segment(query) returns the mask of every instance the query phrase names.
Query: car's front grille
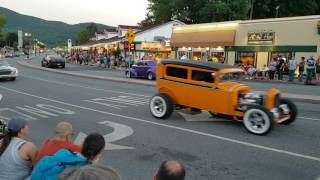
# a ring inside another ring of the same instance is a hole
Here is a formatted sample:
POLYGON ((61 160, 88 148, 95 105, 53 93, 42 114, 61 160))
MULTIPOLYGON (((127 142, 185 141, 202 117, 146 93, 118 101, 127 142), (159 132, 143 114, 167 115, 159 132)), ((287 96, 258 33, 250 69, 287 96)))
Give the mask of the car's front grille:
POLYGON ((0 75, 10 75, 11 73, 11 71, 9 70, 0 70, 0 75))

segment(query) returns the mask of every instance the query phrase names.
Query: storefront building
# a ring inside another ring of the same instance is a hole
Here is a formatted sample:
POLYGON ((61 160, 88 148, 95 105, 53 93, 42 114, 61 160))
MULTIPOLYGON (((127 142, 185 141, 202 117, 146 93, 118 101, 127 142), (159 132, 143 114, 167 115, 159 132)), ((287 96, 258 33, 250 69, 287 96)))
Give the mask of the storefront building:
POLYGON ((148 29, 136 33, 134 41, 131 45, 123 38, 120 44, 120 48, 124 57, 127 57, 129 53, 129 47, 130 49, 130 53, 132 56, 133 60, 144 59, 153 59, 159 60, 164 59, 173 58, 172 51, 170 44, 170 40, 172 32, 173 27, 176 27, 184 24, 182 21, 174 20, 148 29))
POLYGON ((216 23, 183 26, 174 29, 171 40, 172 46, 175 48, 176 58, 180 58, 182 54, 186 54, 191 59, 197 59, 206 60, 214 56, 220 58, 220 62, 224 62, 232 65, 239 64, 250 64, 259 68, 264 65, 268 65, 271 60, 276 57, 281 56, 287 59, 293 55, 298 61, 303 57, 309 58, 312 54, 316 60, 320 55, 320 15, 310 16, 283 18, 243 21, 239 21, 216 23))
POLYGON ((173 33, 171 39, 171 45, 175 52, 175 58, 181 58, 182 56, 186 56, 190 59, 195 60, 209 60, 213 58, 218 58, 220 62, 224 61, 226 56, 225 51, 225 47, 234 46, 235 42, 235 38, 236 32, 239 26, 239 21, 231 21, 233 22, 213 23, 200 24, 192 25, 188 25, 174 28, 173 33))

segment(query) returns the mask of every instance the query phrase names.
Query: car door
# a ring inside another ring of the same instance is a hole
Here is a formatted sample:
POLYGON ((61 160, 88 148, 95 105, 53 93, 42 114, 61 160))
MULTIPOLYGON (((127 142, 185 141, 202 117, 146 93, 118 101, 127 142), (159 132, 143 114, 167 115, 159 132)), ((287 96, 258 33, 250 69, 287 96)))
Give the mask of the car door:
POLYGON ((142 62, 140 67, 139 65, 140 71, 138 72, 140 72, 139 76, 142 77, 146 77, 147 75, 148 66, 147 62, 142 62))
POLYGON ((190 101, 190 106, 196 108, 208 110, 213 112, 224 113, 228 113, 228 106, 225 104, 228 104, 230 100, 229 99, 229 93, 220 89, 216 88, 216 85, 214 81, 214 77, 215 73, 211 71, 209 71, 198 69, 192 69, 191 72, 191 84, 194 84, 188 87, 188 89, 190 93, 190 99, 192 99, 192 101, 190 101))
POLYGON ((134 72, 135 72, 137 77, 139 77, 141 73, 140 70, 141 72, 141 68, 140 67, 142 66, 142 62, 140 61, 139 61, 133 65, 132 68, 134 72))

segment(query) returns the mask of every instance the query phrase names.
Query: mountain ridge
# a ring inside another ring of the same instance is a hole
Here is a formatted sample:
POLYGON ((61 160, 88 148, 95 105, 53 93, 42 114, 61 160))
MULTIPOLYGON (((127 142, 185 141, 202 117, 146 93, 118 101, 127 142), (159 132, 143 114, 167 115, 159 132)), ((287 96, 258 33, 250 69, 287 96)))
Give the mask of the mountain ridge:
MULTIPOLYGON (((4 15, 6 18, 6 22, 5 26, 2 30, 2 32, 15 31, 21 30, 24 32, 29 32, 32 34, 31 39, 37 39, 41 41, 50 46, 57 45, 67 41, 67 39, 72 39, 74 44, 76 38, 81 31, 85 30, 86 26, 88 26, 91 22, 86 23, 70 24, 64 22, 58 21, 46 20, 36 17, 28 15, 24 15, 6 8, 0 6, 0 15, 4 15)), ((105 29, 114 28, 111 26, 95 23, 97 25, 98 31, 105 29)))

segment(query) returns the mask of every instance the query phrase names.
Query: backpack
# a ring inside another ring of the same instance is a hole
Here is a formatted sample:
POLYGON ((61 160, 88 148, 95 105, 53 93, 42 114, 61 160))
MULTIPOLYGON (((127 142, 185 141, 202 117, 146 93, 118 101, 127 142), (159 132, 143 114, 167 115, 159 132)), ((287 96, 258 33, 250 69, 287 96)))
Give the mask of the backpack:
POLYGON ((67 168, 75 168, 80 167, 88 163, 87 162, 87 161, 70 150, 63 149, 61 150, 51 156, 46 156, 38 162, 38 163, 33 170, 30 180, 56 180, 61 173, 67 168))

